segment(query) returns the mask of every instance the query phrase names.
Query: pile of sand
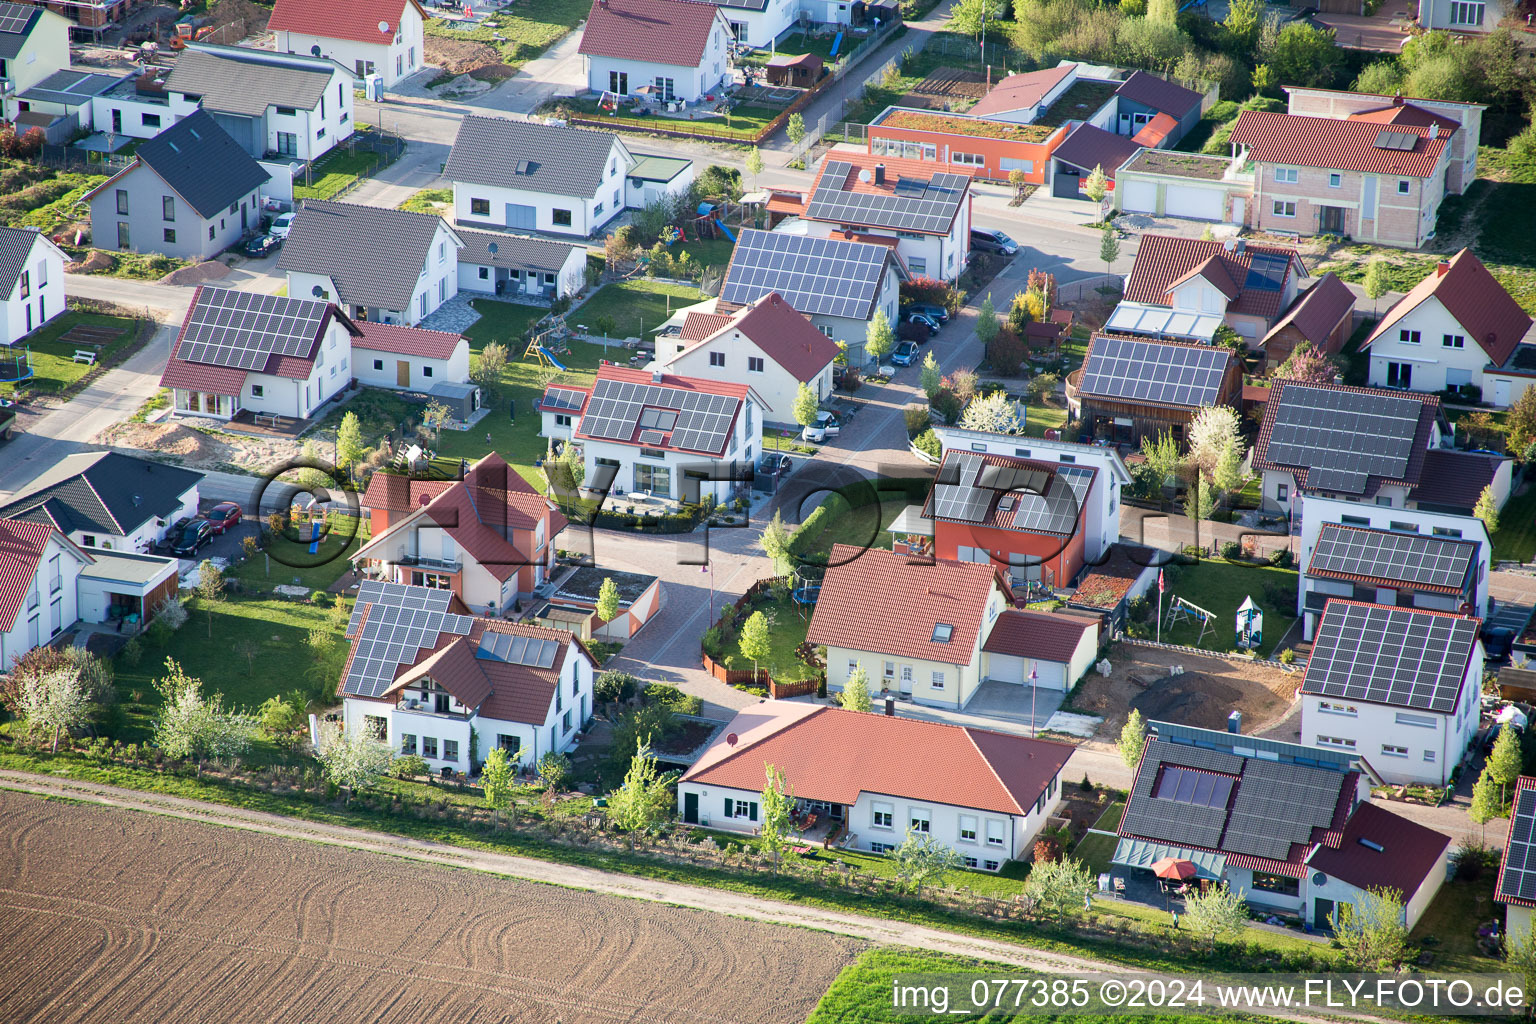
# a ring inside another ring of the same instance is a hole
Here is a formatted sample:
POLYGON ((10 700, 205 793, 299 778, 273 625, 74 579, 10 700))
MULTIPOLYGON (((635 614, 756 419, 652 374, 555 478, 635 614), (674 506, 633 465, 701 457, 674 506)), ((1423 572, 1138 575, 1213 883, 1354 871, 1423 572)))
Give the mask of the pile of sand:
POLYGON ((112 269, 116 264, 116 259, 107 253, 100 250, 92 250, 85 260, 66 264, 65 269, 66 273, 77 273, 86 274, 103 272, 112 269))
POLYGON ((230 274, 230 266, 216 260, 210 260, 173 271, 163 276, 158 283, 167 284, 193 286, 222 278, 230 274))
POLYGON ((109 444, 177 456, 186 461, 193 462, 211 459, 218 455, 215 445, 206 435, 178 423, 121 423, 100 435, 109 444))

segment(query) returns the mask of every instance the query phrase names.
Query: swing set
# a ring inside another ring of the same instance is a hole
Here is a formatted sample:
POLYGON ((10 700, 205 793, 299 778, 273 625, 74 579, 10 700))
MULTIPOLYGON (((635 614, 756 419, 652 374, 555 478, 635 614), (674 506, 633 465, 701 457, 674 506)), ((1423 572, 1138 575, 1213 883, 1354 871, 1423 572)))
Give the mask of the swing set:
POLYGON ((1203 646, 1203 641, 1206 634, 1215 630, 1214 622, 1215 618, 1214 614, 1181 597, 1173 596, 1163 628, 1170 629, 1176 625, 1197 620, 1202 623, 1197 641, 1191 646, 1203 646))

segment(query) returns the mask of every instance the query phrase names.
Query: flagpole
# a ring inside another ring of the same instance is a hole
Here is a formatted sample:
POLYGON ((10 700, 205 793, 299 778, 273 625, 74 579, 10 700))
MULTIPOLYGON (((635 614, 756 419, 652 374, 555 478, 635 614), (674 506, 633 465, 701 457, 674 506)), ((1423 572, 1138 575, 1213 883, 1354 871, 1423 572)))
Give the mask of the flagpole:
POLYGON ((1157 640, 1160 644, 1161 612, 1161 604, 1164 588, 1164 582, 1163 571, 1160 567, 1158 575, 1158 599, 1156 621, 1156 634, 1157 640))

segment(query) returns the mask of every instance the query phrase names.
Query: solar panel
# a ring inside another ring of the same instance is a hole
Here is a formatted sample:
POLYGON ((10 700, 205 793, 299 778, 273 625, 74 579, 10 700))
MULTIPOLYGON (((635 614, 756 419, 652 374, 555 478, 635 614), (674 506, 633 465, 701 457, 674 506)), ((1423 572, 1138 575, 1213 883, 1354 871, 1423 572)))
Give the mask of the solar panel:
POLYGON ((584 391, 569 388, 551 387, 546 389, 542 401, 544 408, 563 410, 579 411, 588 394, 584 391))
POLYGON ((1011 523, 1014 529, 1057 534, 1070 534, 1075 530, 1079 512, 1085 500, 1093 475, 1089 468, 1077 466, 1059 466, 1044 494, 1033 492, 1021 492, 1011 523))
POLYGON ((272 356, 307 357, 318 341, 320 327, 328 308, 327 302, 282 297, 218 288, 202 287, 188 315, 176 356, 187 361, 255 371, 264 370, 272 356))
POLYGON ((450 591, 379 581, 366 581, 360 585, 358 597, 345 634, 354 640, 352 660, 343 686, 344 692, 358 696, 379 697, 388 689, 400 667, 415 662, 423 650, 436 648, 443 633, 465 636, 470 632, 471 617, 448 612, 453 595, 450 591))
POLYGON ((23 32, 31 19, 36 8, 7 3, 0 6, 0 33, 14 34, 23 32))
POLYGON ((1270 463, 1306 469, 1308 490, 1363 495, 1371 475, 1391 480, 1405 480, 1423 405, 1416 399, 1355 390, 1290 384, 1283 386, 1268 442, 1266 458, 1270 463))
POLYGON ((493 631, 488 630, 482 637, 475 656, 483 660, 492 660, 504 663, 543 668, 551 668, 559 649, 559 643, 552 639, 493 631))
POLYGON ((1224 348, 1152 342, 1102 335, 1095 338, 1083 371, 1081 393, 1140 403, 1200 407, 1216 404, 1220 400, 1222 385, 1232 358, 1231 352, 1224 348))
POLYGON ((935 518, 967 522, 982 522, 985 518, 997 493, 977 486, 977 479, 984 462, 976 455, 957 454, 946 460, 935 483, 933 491, 933 505, 935 518))
POLYGON ((1251 261, 1244 285, 1244 290, 1278 291, 1282 289, 1291 261, 1290 257, 1278 253, 1262 252, 1253 252, 1250 257, 1251 261))
POLYGON ((1216 807, 1225 808, 1231 793, 1235 779, 1228 776, 1174 766, 1165 766, 1154 797, 1205 807, 1216 807))
POLYGON ((828 160, 806 208, 805 218, 859 226, 868 226, 935 234, 947 233, 964 199, 969 182, 969 176, 940 172, 927 179, 901 178, 894 184, 892 193, 850 191, 845 186, 855 167, 848 161, 828 160))
POLYGON ((667 446, 666 430, 671 432, 670 448, 718 454, 723 451, 740 406, 740 400, 733 396, 696 391, 671 386, 599 377, 595 383, 579 430, 584 437, 630 442, 640 430, 639 442, 651 446, 667 446))
POLYGON ((1349 527, 1327 522, 1322 528, 1307 567, 1307 573, 1355 576, 1388 582, 1462 590, 1476 561, 1477 546, 1470 542, 1439 537, 1349 527))
POLYGON ((1384 130, 1379 132, 1375 144, 1375 148, 1399 151, 1412 151, 1415 147, 1419 138, 1418 134, 1384 130))
POLYGON ((1500 879, 1498 896, 1536 901, 1536 788, 1521 788, 1515 799, 1500 879))
POLYGON ((872 307, 880 294, 885 267, 892 250, 881 245, 750 229, 742 231, 732 256, 720 297, 722 302, 746 306, 772 292, 778 292, 797 311, 807 315, 835 316, 864 321, 872 315, 872 307))
POLYGON ((1477 622, 1473 619, 1400 607, 1386 607, 1335 600, 1328 603, 1319 626, 1301 688, 1307 693, 1445 713, 1454 711, 1477 635, 1477 622))

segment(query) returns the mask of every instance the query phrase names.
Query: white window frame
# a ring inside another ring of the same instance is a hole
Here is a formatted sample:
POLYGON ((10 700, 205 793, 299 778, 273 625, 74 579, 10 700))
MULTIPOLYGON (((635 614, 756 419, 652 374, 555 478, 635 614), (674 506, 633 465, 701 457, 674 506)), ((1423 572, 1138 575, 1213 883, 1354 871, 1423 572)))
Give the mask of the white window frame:
POLYGON ((908 813, 910 830, 919 834, 932 835, 932 817, 931 808, 911 806, 908 813))
POLYGON ((1291 184, 1299 183, 1299 169, 1294 167, 1275 167, 1273 178, 1276 183, 1291 184))
POLYGON ((1318 708, 1319 712, 1348 717, 1358 717, 1358 706, 1344 704, 1328 701, 1319 701, 1318 708))
POLYGON ((931 674, 931 679, 930 688, 934 690, 943 690, 946 685, 946 672, 935 670, 931 674))
POLYGON ((1297 215, 1297 205, 1295 201, 1287 200, 1273 200, 1272 205, 1272 215, 1279 218, 1290 219, 1294 219, 1297 215))
POLYGON ((960 815, 958 821, 958 842, 973 844, 978 843, 979 821, 976 815, 960 815))
POLYGON ((1421 344, 1421 332, 1417 330, 1400 329, 1398 342, 1404 344, 1417 345, 1421 344))
POLYGON ((988 819, 986 823, 986 845, 1000 848, 1005 845, 1006 831, 1004 822, 996 819, 988 819))
POLYGON ((1411 192, 1411 182, 1406 179, 1400 179, 1397 184, 1396 193, 1401 196, 1408 196, 1411 192))
POLYGON ((1320 735, 1316 737, 1316 745, 1340 749, 1353 750, 1356 746, 1356 741, 1352 739, 1340 737, 1324 736, 1320 735))
POLYGON ((1381 746, 1381 755, 1386 756, 1405 758, 1408 757, 1409 748, 1401 745, 1383 743, 1381 746))
POLYGON ((1335 189, 1342 188, 1342 173, 1338 172, 1329 172, 1328 186, 1335 189))
POLYGON ((874 802, 871 809, 871 827, 886 830, 894 830, 894 805, 890 803, 874 802), (885 820, 882 824, 882 815, 885 820))

